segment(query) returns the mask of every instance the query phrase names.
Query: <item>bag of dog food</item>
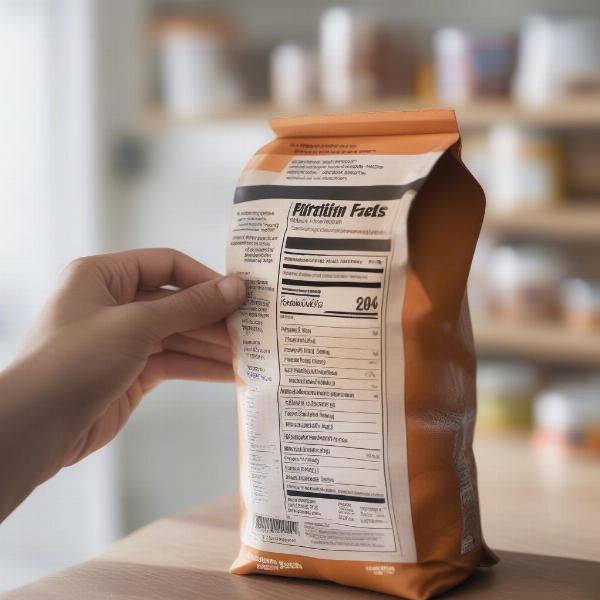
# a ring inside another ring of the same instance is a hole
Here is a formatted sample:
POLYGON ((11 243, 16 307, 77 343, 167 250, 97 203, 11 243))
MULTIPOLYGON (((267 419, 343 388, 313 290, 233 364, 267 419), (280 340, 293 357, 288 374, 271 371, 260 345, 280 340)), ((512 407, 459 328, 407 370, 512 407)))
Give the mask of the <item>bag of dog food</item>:
POLYGON ((461 582, 479 565, 495 560, 482 541, 472 440, 475 417, 475 360, 466 291, 467 278, 484 211, 484 192, 460 161, 460 137, 452 110, 434 110, 273 119, 272 126, 277 137, 254 155, 243 172, 235 193, 228 254, 228 272, 246 280, 248 295, 246 304, 230 320, 238 394, 241 492, 241 550, 231 570, 239 574, 257 573, 327 580, 416 600, 428 598, 461 582))

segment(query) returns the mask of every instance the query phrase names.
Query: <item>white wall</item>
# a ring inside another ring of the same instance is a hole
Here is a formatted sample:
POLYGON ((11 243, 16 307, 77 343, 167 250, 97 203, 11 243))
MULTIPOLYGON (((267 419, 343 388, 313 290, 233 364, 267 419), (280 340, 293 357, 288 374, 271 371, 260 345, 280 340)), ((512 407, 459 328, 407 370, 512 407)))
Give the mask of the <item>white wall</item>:
POLYGON ((5 364, 14 349, 14 342, 26 326, 39 303, 37 289, 46 287, 44 273, 48 265, 38 257, 47 255, 48 242, 45 232, 44 195, 44 144, 46 139, 44 105, 45 79, 43 54, 45 37, 43 4, 37 0, 19 4, 13 3, 0 4, 0 85, 1 93, 0 116, 0 273, 0 365, 5 364))
MULTIPOLYGON (((98 249, 95 223, 96 191, 97 187, 94 136, 94 116, 91 87, 93 51, 92 4, 87 0, 8 0, 0 4, 0 212, 0 330, 1 365, 5 365, 16 352, 21 339, 51 289, 64 263, 79 255, 92 253, 98 249)), ((95 554, 117 535, 116 501, 112 449, 107 448, 90 459, 64 471, 40 487, 0 525, 0 592, 95 554)))

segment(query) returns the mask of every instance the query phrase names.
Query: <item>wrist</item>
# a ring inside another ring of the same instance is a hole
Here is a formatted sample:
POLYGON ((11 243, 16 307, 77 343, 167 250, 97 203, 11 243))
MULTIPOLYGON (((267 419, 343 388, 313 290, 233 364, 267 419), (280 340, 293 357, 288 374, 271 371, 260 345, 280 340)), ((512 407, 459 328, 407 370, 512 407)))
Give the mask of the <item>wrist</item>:
POLYGON ((39 465, 37 485, 51 476, 62 466, 62 459, 68 447, 68 433, 70 428, 66 417, 67 413, 62 405, 65 399, 57 398, 51 389, 50 382, 43 364, 45 358, 36 354, 16 361, 0 374, 0 444, 10 444, 13 458, 17 453, 25 454, 24 458, 39 465))

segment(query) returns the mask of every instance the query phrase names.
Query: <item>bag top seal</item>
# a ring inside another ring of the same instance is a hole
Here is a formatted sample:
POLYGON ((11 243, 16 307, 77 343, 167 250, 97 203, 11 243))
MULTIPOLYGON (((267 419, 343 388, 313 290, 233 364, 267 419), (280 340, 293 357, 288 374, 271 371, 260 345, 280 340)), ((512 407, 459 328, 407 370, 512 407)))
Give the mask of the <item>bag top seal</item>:
POLYGON ((417 110, 355 113, 328 115, 314 115, 274 118, 270 120, 271 127, 279 138, 336 137, 402 135, 449 134, 459 134, 454 109, 433 109, 431 110, 417 110))

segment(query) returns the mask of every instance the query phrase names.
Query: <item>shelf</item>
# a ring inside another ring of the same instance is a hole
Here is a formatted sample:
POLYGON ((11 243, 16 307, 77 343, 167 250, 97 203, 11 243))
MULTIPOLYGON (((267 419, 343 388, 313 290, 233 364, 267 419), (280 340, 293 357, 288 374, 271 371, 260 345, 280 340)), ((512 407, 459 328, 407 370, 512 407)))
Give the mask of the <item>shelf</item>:
MULTIPOLYGON (((456 107, 458 121, 461 128, 478 128, 500 123, 508 122, 532 126, 553 127, 600 127, 600 98, 592 96, 576 99, 566 100, 559 103, 538 107, 530 107, 520 106, 508 100, 482 101, 456 107)), ((265 120, 274 116, 296 114, 367 111, 413 110, 436 107, 436 102, 419 104, 403 99, 387 99, 373 101, 346 107, 334 108, 316 103, 294 111, 282 111, 267 102, 246 103, 238 107, 180 118, 171 117, 163 111, 155 108, 146 112, 141 124, 142 130, 150 132, 174 128, 189 128, 216 121, 229 121, 253 119, 265 120)), ((437 106, 444 105, 438 102, 437 106)))
POLYGON ((541 210, 530 210, 507 214, 487 213, 484 223, 484 228, 489 232, 522 238, 526 237, 547 238, 563 241, 571 241, 600 244, 600 199, 595 202, 570 202, 541 210))
POLYGON ((479 355, 490 355, 507 356, 518 359, 527 359, 557 365, 597 368, 600 366, 600 333, 585 333, 570 330, 556 324, 535 324, 489 319, 475 319, 474 330, 476 349, 479 355))

